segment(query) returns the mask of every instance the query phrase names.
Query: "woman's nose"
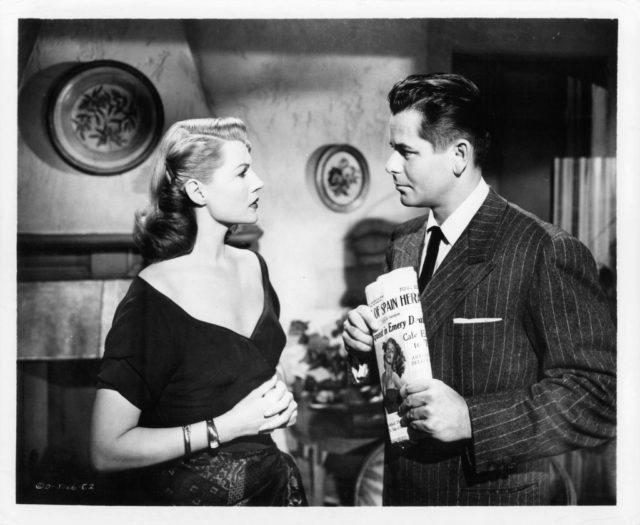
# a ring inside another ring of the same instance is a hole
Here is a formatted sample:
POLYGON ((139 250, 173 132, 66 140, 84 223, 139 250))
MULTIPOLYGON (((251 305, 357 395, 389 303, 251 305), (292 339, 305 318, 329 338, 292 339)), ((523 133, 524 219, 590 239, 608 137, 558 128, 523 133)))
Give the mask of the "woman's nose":
POLYGON ((261 189, 264 185, 264 181, 258 176, 256 172, 252 170, 254 182, 253 180, 253 191, 257 191, 261 189))

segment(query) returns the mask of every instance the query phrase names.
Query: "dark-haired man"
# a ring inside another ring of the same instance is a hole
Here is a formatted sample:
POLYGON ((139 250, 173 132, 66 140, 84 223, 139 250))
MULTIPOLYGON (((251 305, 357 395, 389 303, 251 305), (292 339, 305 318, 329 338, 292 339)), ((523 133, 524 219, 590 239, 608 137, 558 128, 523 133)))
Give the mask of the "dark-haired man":
MULTIPOLYGON (((413 439, 407 447, 386 447, 383 500, 385 505, 541 505, 550 503, 549 457, 573 449, 601 444, 615 436, 615 335, 605 298, 599 286, 594 259, 577 239, 499 197, 482 179, 482 162, 490 144, 477 87, 464 77, 452 74, 413 75, 396 84, 389 94, 391 155, 386 166, 404 206, 429 208, 429 214, 400 225, 393 234, 387 255, 387 270, 413 265, 419 275, 420 295, 434 378, 403 386, 400 411, 413 439)), ((343 339, 362 376, 371 360, 372 336, 378 323, 365 305, 348 312, 343 339)))

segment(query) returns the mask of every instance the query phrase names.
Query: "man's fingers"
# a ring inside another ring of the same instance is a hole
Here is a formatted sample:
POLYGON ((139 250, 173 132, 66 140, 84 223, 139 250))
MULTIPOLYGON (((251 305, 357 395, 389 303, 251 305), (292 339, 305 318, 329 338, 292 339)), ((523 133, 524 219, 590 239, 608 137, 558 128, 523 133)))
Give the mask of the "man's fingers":
POLYGON ((356 308, 356 310, 364 321, 370 331, 374 332, 380 329, 380 320, 376 319, 370 307, 366 305, 361 305, 356 308))
POLYGON ((402 397, 408 397, 409 395, 428 390, 428 389, 433 387, 437 380, 430 378, 423 379, 410 381, 404 384, 401 388, 400 393, 402 397))
POLYGON ((347 319, 345 323, 345 327, 351 325, 356 328, 365 333, 373 332, 379 329, 379 321, 374 317, 370 308, 365 305, 360 305, 355 309, 350 311, 347 315, 347 319))
POLYGON ((417 441, 428 437, 432 437, 432 431, 429 427, 427 422, 422 420, 414 421, 409 424, 407 429, 409 436, 410 440, 417 441))
POLYGON ((424 390, 415 394, 409 394, 404 400, 399 407, 399 411, 401 415, 407 412, 411 409, 415 407, 419 407, 427 405, 429 402, 430 396, 424 390))
POLYGON ((364 352, 368 352, 372 350, 373 340, 371 336, 363 337, 367 334, 362 334, 359 339, 354 338, 349 332, 345 331, 343 333, 343 338, 345 345, 354 350, 364 352))
POLYGON ((407 426, 409 423, 421 420, 425 420, 429 417, 429 412, 426 406, 423 406, 411 408, 406 409, 401 419, 402 426, 407 426))

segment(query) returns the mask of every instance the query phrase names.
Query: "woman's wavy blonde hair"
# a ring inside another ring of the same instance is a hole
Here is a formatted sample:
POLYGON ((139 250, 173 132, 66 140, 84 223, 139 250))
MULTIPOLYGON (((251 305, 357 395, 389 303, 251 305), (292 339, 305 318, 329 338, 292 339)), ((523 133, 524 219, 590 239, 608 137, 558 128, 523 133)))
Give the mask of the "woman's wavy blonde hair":
POLYGON ((188 254, 192 251, 197 233, 197 224, 194 209, 195 205, 183 190, 187 180, 193 179, 207 183, 212 175, 224 162, 222 147, 226 141, 239 141, 244 143, 250 151, 251 145, 247 137, 246 126, 240 119, 228 117, 226 118, 212 118, 192 119, 176 122, 166 131, 158 148, 156 160, 150 185, 150 205, 135 214, 134 241, 147 264, 188 254))

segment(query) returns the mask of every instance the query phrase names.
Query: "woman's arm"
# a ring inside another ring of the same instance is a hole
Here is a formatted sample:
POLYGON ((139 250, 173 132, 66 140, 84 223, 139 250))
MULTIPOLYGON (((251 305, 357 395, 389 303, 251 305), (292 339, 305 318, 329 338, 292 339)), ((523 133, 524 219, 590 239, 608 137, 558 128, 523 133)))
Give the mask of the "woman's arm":
MULTIPOLYGON (((94 405, 90 438, 91 460, 94 467, 101 471, 113 471, 148 466, 184 455, 184 447, 182 427, 166 428, 145 428, 137 426, 141 411, 115 390, 98 389, 94 405)), ((192 450, 199 450, 207 446, 206 429, 199 429, 199 423, 191 426, 191 442, 192 450)))
POLYGON ((392 372, 391 377, 393 383, 395 387, 399 390, 401 389, 404 384, 400 377, 396 372, 392 372))
MULTIPOLYGON (((98 389, 93 412, 90 438, 91 460, 95 468, 102 471, 114 471, 149 466, 185 455, 183 427, 163 428, 147 428, 138 426, 140 410, 114 389, 98 389)), ((213 419, 221 444, 244 435, 252 435, 295 423, 297 406, 286 386, 274 376, 250 393, 229 411, 213 419)), ((192 453, 208 446, 206 422, 202 421, 190 425, 190 442, 192 453)))

